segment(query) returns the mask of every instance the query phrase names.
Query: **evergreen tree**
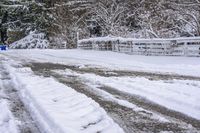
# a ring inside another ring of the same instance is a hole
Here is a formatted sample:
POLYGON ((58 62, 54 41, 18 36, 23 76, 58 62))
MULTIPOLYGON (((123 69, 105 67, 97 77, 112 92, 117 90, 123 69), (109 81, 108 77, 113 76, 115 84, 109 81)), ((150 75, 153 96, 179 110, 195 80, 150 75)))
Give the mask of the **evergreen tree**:
MULTIPOLYGON (((42 32, 46 33, 47 29, 49 26, 50 21, 50 17, 48 15, 48 10, 49 9, 45 8, 45 3, 41 3, 34 1, 27 0, 21 1, 4 0, 3 2, 2 0, 0 5, 1 13, 0 15, 3 21, 1 23, 1 31, 4 33, 0 35, 3 36, 8 36, 8 43, 11 43, 15 41, 20 39, 29 34, 30 31, 35 31, 42 32)), ((2 37, 5 39, 4 42, 6 39, 4 38, 6 37, 2 37)))

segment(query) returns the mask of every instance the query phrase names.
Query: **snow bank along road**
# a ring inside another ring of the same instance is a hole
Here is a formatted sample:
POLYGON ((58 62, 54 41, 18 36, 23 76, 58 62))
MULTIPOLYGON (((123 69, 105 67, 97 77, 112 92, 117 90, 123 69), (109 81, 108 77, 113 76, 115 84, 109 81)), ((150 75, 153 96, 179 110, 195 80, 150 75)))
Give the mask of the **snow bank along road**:
POLYGON ((18 132, 45 132, 49 133, 80 132, 106 132, 110 133, 125 132, 129 133, 134 132, 179 132, 200 133, 200 70, 200 58, 188 57, 155 57, 127 55, 118 53, 97 51, 69 50, 13 50, 0 53, 0 76, 0 107, 0 111, 5 113, 0 114, 0 132, 5 131, 9 133, 18 132))

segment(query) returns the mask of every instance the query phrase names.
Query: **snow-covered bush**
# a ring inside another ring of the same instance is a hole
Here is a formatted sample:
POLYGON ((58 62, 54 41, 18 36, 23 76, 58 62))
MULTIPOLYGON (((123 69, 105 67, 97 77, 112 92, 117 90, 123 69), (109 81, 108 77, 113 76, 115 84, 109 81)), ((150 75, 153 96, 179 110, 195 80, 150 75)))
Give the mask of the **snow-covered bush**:
POLYGON ((39 33, 31 32, 29 35, 23 38, 22 39, 15 42, 11 44, 10 43, 10 48, 17 49, 28 49, 37 48, 44 49, 49 47, 49 42, 46 38, 45 40, 45 34, 43 33, 39 33))

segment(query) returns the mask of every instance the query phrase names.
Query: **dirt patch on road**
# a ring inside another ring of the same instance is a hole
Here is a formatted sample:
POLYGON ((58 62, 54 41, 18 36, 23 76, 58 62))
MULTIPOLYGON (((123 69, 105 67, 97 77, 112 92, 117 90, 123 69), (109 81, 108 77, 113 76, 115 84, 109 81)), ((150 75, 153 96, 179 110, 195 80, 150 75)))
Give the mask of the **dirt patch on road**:
POLYGON ((46 69, 52 69, 50 70, 57 69, 63 69, 61 70, 68 69, 81 73, 90 73, 106 77, 121 77, 125 76, 140 77, 144 77, 151 80, 169 80, 173 79, 186 80, 196 80, 200 81, 200 77, 189 76, 183 75, 170 74, 156 73, 146 72, 138 71, 134 71, 116 70, 110 70, 102 68, 84 67, 82 67, 71 65, 56 64, 50 63, 36 63, 34 62, 28 65, 28 66, 32 68, 34 70, 42 70, 42 71, 46 69))

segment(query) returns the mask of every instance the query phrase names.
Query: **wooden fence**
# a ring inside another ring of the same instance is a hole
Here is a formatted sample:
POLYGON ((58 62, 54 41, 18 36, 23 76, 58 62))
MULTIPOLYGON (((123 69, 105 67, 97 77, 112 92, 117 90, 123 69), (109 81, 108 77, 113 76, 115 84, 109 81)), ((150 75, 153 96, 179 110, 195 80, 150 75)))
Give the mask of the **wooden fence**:
POLYGON ((79 40, 78 43, 78 48, 83 49, 92 50, 106 50, 118 52, 134 54, 145 55, 164 55, 183 56, 200 56, 200 37, 195 37, 179 38, 161 39, 155 38, 157 39, 143 39, 123 38, 115 38, 105 37, 102 37, 98 38, 94 38, 79 40))

